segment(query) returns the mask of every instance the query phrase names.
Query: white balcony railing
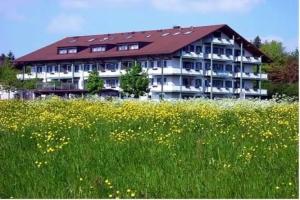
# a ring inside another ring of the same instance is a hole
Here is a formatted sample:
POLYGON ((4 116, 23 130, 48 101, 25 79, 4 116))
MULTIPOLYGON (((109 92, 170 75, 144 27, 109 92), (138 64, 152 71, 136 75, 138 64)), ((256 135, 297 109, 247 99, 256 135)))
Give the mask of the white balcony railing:
POLYGON ((234 93, 234 89, 233 88, 221 87, 207 87, 205 88, 205 92, 206 92, 210 93, 212 89, 212 91, 213 93, 224 94, 234 93))
MULTIPOLYGON (((253 63, 257 64, 261 63, 261 59, 260 58, 252 57, 254 56, 248 57, 243 56, 243 62, 248 63, 253 63)), ((240 57, 242 56, 236 56, 235 59, 236 62, 240 62, 242 58, 240 57)))
MULTIPOLYGON (((201 87, 197 87, 190 85, 192 86, 184 86, 183 84, 182 88, 182 92, 188 92, 193 93, 202 92, 203 90, 203 88, 201 87)), ((163 85, 163 92, 180 92, 180 86, 178 85, 163 85)), ((161 92, 161 85, 159 84, 157 85, 153 85, 150 87, 150 91, 153 92, 161 92)))
MULTIPOLYGON (((187 68, 183 68, 182 70, 182 74, 185 75, 195 75, 195 76, 199 75, 203 75, 203 70, 198 70, 187 68)), ((180 68, 175 68, 167 67, 163 69, 163 74, 166 75, 171 75, 175 74, 177 75, 181 74, 180 68)), ((154 67, 156 68, 152 68, 148 69, 148 74, 151 75, 160 75, 162 74, 162 70, 161 67, 154 67)))
MULTIPOLYGON (((246 88, 243 88, 242 90, 245 94, 246 95, 267 95, 267 90, 263 89, 259 90, 260 89, 256 89, 250 88, 252 89, 248 88, 250 89, 246 88)), ((240 94, 241 91, 240 88, 236 88, 238 89, 235 89, 235 93, 238 94, 240 94)))
POLYGON ((213 38, 212 41, 212 43, 222 45, 233 45, 234 43, 235 42, 231 39, 221 38, 213 38))
POLYGON ((223 71, 216 71, 206 70, 205 73, 206 76, 210 76, 212 72, 212 76, 217 77, 227 77, 225 78, 229 77, 233 77, 234 75, 234 73, 233 72, 223 71))
POLYGON ((205 58, 207 59, 211 59, 211 56, 214 60, 225 61, 233 61, 233 57, 232 55, 220 54, 215 54, 207 53, 209 54, 205 54, 205 58))
MULTIPOLYGON (((266 80, 268 79, 268 75, 264 73, 260 74, 258 73, 248 72, 250 73, 246 72, 243 72, 242 75, 242 78, 247 79, 257 79, 266 80)), ((237 73, 235 73, 235 77, 238 78, 240 78, 241 77, 241 73, 239 72, 237 73)))
POLYGON ((182 57, 185 58, 199 59, 203 58, 204 54, 203 53, 199 53, 199 54, 195 52, 187 52, 183 51, 182 53, 182 57))

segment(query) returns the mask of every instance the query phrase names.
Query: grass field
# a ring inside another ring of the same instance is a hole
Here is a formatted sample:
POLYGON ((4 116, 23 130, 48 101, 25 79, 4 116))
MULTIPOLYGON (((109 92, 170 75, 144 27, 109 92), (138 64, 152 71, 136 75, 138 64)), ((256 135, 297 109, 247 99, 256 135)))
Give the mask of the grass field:
POLYGON ((56 99, 26 102, 16 101, 0 101, 0 198, 7 198, 298 198, 298 103, 284 103, 224 100, 220 101, 210 101, 206 100, 156 103, 131 101, 111 102, 76 100, 65 101, 56 99))

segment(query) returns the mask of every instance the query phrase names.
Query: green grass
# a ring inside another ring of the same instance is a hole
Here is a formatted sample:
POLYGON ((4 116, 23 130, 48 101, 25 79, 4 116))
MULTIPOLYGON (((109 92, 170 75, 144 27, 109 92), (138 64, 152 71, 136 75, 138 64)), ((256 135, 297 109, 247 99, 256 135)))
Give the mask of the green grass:
POLYGON ((36 102, 0 101, 0 198, 108 198, 110 194, 114 197, 129 198, 133 195, 138 198, 298 198, 298 105, 284 103, 278 104, 270 102, 190 101, 173 103, 117 102, 103 102, 51 100, 36 102), (47 140, 50 131, 54 132, 53 139, 47 140), (55 152, 46 152, 52 146, 55 152), (113 188, 109 188, 106 179, 110 182, 113 188), (39 166, 36 161, 45 163, 39 166), (64 141, 69 141, 60 148, 64 141), (63 137, 71 139, 61 140, 63 137))

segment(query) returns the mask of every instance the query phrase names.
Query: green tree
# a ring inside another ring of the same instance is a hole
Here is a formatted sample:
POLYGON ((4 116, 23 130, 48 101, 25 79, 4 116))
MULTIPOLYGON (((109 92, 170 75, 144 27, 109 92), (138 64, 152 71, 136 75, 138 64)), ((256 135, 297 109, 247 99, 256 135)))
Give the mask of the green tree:
POLYGON ((8 90, 13 90, 20 87, 20 80, 17 79, 17 71, 14 67, 12 63, 9 59, 6 58, 0 67, 0 84, 4 89, 10 91, 8 90))
POLYGON ((103 89, 104 83, 102 79, 100 77, 98 72, 96 71, 92 71, 89 75, 86 85, 86 87, 89 93, 93 94, 97 94, 98 93, 103 89))
POLYGON ((264 53, 269 57, 271 58, 273 62, 271 63, 276 64, 282 65, 283 64, 284 64, 286 57, 287 53, 286 55, 285 49, 282 44, 283 43, 273 40, 271 42, 267 42, 267 41, 263 44, 261 45, 260 50, 264 53))
POLYGON ((258 48, 260 48, 262 44, 261 41, 260 37, 258 36, 256 36, 253 41, 253 45, 257 47, 258 48))
POLYGON ((126 74, 121 75, 121 80, 120 87, 124 90, 122 91, 126 93, 129 95, 134 95, 134 98, 138 98, 139 96, 144 95, 147 91, 149 83, 149 80, 146 73, 143 73, 142 70, 141 66, 139 64, 135 64, 132 68, 127 71, 126 74))

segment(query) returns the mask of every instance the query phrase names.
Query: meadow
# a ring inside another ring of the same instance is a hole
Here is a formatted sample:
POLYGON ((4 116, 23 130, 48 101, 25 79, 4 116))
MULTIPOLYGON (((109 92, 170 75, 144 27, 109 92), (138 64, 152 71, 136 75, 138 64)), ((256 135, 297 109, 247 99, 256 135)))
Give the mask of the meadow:
POLYGON ((7 198, 298 198, 299 193, 298 188, 298 103, 276 103, 272 101, 228 100, 213 101, 207 100, 197 100, 169 102, 114 101, 76 100, 60 100, 55 98, 43 101, 0 101, 0 198, 7 198))

